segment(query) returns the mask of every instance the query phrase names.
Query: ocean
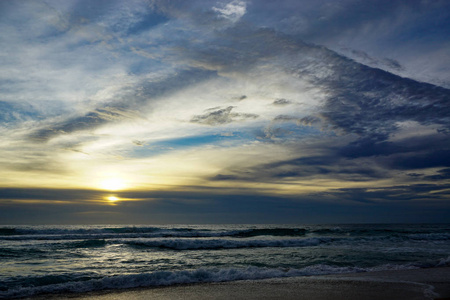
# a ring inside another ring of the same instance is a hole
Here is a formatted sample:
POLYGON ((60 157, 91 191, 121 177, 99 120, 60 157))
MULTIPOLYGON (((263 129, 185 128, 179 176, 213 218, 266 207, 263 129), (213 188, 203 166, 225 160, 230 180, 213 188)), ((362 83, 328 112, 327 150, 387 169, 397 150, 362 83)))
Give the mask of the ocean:
POLYGON ((450 224, 366 224, 362 225, 182 225, 152 226, 146 225, 34 226, 0 226, 0 298, 7 299, 46 294, 69 293, 78 293, 101 290, 164 286, 187 283, 232 281, 236 280, 362 272, 384 270, 426 268, 450 266, 450 224))

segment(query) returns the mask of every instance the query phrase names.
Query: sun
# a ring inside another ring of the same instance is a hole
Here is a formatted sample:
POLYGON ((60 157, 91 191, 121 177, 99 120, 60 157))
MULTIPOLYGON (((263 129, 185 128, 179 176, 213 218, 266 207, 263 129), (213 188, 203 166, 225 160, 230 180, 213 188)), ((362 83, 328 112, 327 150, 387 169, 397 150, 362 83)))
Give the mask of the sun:
POLYGON ((114 196, 108 196, 104 198, 107 202, 105 202, 111 205, 115 205, 119 203, 119 202, 124 199, 122 199, 118 197, 114 196))
POLYGON ((126 186, 125 182, 122 179, 118 178, 110 178, 103 180, 101 183, 101 188, 105 190, 114 191, 116 191, 124 189, 126 186))
POLYGON ((119 198, 114 196, 111 196, 107 197, 107 200, 111 202, 115 202, 119 200, 119 198))

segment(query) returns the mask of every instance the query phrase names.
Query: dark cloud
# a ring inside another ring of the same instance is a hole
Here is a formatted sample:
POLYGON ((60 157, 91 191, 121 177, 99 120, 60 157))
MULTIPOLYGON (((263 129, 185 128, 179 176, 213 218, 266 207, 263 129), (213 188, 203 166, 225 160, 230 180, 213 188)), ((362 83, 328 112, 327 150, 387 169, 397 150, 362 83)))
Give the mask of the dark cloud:
MULTIPOLYGON (((347 144, 344 140, 339 143, 331 144, 325 146, 319 142, 309 141, 309 151, 320 151, 323 155, 305 156, 288 160, 279 160, 272 163, 258 165, 242 170, 233 169, 227 170, 235 176, 234 180, 268 182, 275 180, 314 178, 327 178, 331 180, 358 181, 366 181, 390 178, 398 171, 416 170, 443 167, 450 167, 450 148, 446 139, 435 135, 434 139, 427 136, 410 138, 398 141, 375 141, 371 138, 365 139, 359 138, 347 144)), ((424 177, 420 174, 414 176, 415 179, 425 178, 429 180, 440 180, 445 178, 446 173, 442 173, 432 176, 424 177)))
POLYGON ((320 123, 320 119, 318 117, 312 116, 305 116, 307 117, 303 117, 297 120, 297 124, 307 126, 312 126, 312 125, 320 123))
POLYGON ((397 169, 402 169, 406 170, 415 169, 429 168, 440 167, 450 167, 450 149, 444 149, 442 150, 431 150, 426 153, 422 154, 415 154, 403 157, 398 157, 390 162, 390 166, 397 169))
POLYGON ((408 176, 415 178, 421 178, 423 175, 424 174, 418 173, 407 173, 408 176))
POLYGON ((257 133, 257 138, 260 139, 276 140, 285 139, 300 139, 305 138, 305 135, 314 136, 320 134, 317 129, 312 128, 313 125, 320 125, 320 119, 314 116, 298 117, 294 115, 279 115, 272 119, 271 123, 266 126, 261 132, 257 133), (312 127, 307 129, 304 127, 312 127))
POLYGON ((273 126, 269 126, 265 128, 261 134, 256 137, 259 139, 266 139, 274 141, 275 140, 279 140, 288 136, 294 135, 294 131, 281 127, 273 126))
POLYGON ((254 23, 271 27, 286 33, 295 34, 308 41, 323 42, 351 34, 365 32, 373 33, 381 30, 385 31, 383 37, 387 37, 399 44, 405 43, 414 38, 419 39, 431 38, 436 39, 445 37, 445 31, 448 27, 448 2, 444 0, 431 1, 411 0, 406 3, 401 0, 388 0, 368 1, 348 0, 336 2, 331 2, 326 0, 308 1, 283 0, 272 3, 268 1, 252 2, 252 7, 247 17, 254 23), (435 27, 434 32, 423 32, 423 29, 435 27), (389 31, 384 27, 389 25, 389 31))
POLYGON ((350 57, 351 57, 356 59, 364 64, 367 64, 373 67, 379 67, 381 68, 386 67, 393 70, 398 71, 402 71, 405 69, 397 60, 388 58, 383 58, 381 59, 375 58, 371 56, 367 53, 361 50, 357 50, 345 48, 342 50, 350 52, 350 57))
POLYGON ((379 179, 389 178, 391 175, 390 171, 382 169, 373 162, 366 160, 355 161, 346 159, 330 153, 329 155, 314 156, 310 156, 287 160, 281 160, 271 163, 257 165, 243 169, 233 168, 222 171, 228 175, 219 174, 211 178, 211 180, 232 180, 246 182, 256 182, 275 183, 301 179, 302 180, 309 179, 313 180, 320 179, 340 180, 353 182, 368 181, 379 179))
POLYGON ((293 122, 300 126, 312 126, 321 122, 320 118, 313 116, 308 116, 299 118, 299 117, 288 115, 277 115, 273 120, 273 122, 278 123, 289 122, 293 122))
POLYGON ((446 169, 442 169, 437 172, 438 174, 435 175, 425 176, 424 179, 433 180, 449 180, 450 178, 450 168, 444 168, 446 169))
POLYGON ((381 63, 392 69, 400 71, 405 69, 404 68, 397 60, 396 60, 389 58, 383 58, 381 61, 381 63))
POLYGON ((274 100, 273 105, 277 105, 281 106, 288 105, 292 103, 291 101, 283 98, 278 99, 274 100))
POLYGON ((132 143, 138 146, 142 146, 146 143, 145 142, 138 140, 133 140, 132 143))
POLYGON ((333 75, 315 79, 315 83, 323 87, 330 95, 326 101, 319 115, 328 127, 346 133, 353 133, 368 138, 372 138, 376 140, 384 140, 397 130, 397 122, 406 121, 415 121, 423 125, 437 124, 448 128, 450 124, 449 118, 450 110, 448 103, 450 96, 450 90, 424 83, 420 83, 412 80, 399 77, 381 70, 370 68, 328 53, 329 61, 335 65, 331 69, 333 75))
POLYGON ((122 120, 126 117, 126 112, 120 111, 116 109, 111 109, 106 108, 102 109, 97 109, 82 116, 66 120, 60 123, 55 124, 51 125, 46 128, 40 129, 30 134, 30 138, 35 141, 45 142, 54 137, 63 134, 68 134, 79 131, 93 130, 109 122, 112 122, 122 120))
POLYGON ((233 122, 242 121, 248 119, 254 119, 259 116, 255 114, 241 113, 235 113, 231 111, 236 107, 230 106, 222 109, 218 108, 214 108, 209 110, 205 114, 201 115, 197 115, 192 118, 189 122, 196 123, 205 125, 216 126, 225 124, 233 122))
POLYGON ((221 174, 219 174, 210 179, 213 180, 222 181, 229 180, 233 180, 240 179, 236 176, 232 175, 221 174))
POLYGON ((359 139, 339 149, 338 153, 344 157, 350 158, 354 158, 375 156, 379 156, 381 155, 386 156, 397 153, 411 152, 413 150, 401 144, 386 141, 378 142, 372 139, 368 138, 369 139, 359 139))
POLYGON ((256 168, 257 172, 263 172, 271 178, 297 177, 312 178, 323 177, 343 180, 356 181, 363 181, 386 177, 386 174, 381 173, 369 163, 359 163, 346 160, 336 156, 328 155, 330 156, 313 156, 305 157, 268 164, 263 165, 256 168))
POLYGON ((382 202, 387 201, 391 202, 400 201, 420 200, 431 201, 447 201, 446 189, 450 188, 450 184, 412 184, 410 185, 404 185, 376 188, 360 188, 340 189, 335 191, 344 199, 359 202, 359 201, 376 203, 374 202, 382 202))
POLYGON ((346 145, 341 147, 336 147, 336 155, 354 160, 364 158, 368 158, 379 166, 389 170, 404 170, 423 169, 449 166, 450 160, 450 146, 445 135, 439 134, 430 134, 428 135, 422 135, 414 136, 396 141, 375 141, 370 138, 365 139, 361 138, 346 145))
POLYGON ((276 116, 273 120, 275 122, 285 122, 296 121, 300 119, 298 118, 293 116, 285 115, 280 115, 276 116))
POLYGON ((162 97, 179 91, 183 89, 200 83, 209 80, 219 77, 216 72, 202 69, 186 68, 159 80, 142 82, 139 86, 133 86, 130 94, 126 93, 124 96, 119 98, 119 104, 126 107, 130 105, 135 108, 140 109, 144 105, 158 100, 162 97))
POLYGON ((183 47, 179 47, 177 54, 178 60, 180 56, 193 67, 217 71, 222 75, 232 74, 236 72, 243 72, 248 71, 250 67, 257 65, 263 60, 267 60, 276 57, 281 54, 296 51, 295 46, 304 42, 278 34, 272 30, 267 28, 256 28, 247 24, 239 23, 234 26, 218 32, 209 40, 205 40, 204 43, 195 46, 191 45, 183 47))

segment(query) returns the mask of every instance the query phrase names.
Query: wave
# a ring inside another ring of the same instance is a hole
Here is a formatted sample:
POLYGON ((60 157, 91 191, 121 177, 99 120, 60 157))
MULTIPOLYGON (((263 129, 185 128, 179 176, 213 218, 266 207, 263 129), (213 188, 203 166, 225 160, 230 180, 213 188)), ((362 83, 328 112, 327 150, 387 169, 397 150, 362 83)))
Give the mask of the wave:
POLYGON ((408 235, 408 238, 413 240, 417 240, 436 241, 445 241, 450 240, 450 233, 425 233, 421 234, 412 234, 408 235))
POLYGON ((19 234, 16 230, 15 228, 0 228, 0 236, 2 236, 6 235, 6 236, 10 235, 14 235, 19 234))
MULTIPOLYGON (((128 289, 142 287, 157 287, 184 284, 219 282, 235 281, 240 280, 254 280, 274 278, 329 275, 334 274, 359 273, 377 271, 419 269, 423 267, 412 264, 405 264, 401 265, 391 264, 386 264, 368 268, 358 267, 345 267, 322 264, 317 264, 298 269, 292 268, 264 268, 252 266, 245 268, 201 268, 194 270, 170 271, 157 271, 149 273, 145 273, 125 275, 119 275, 101 278, 91 278, 92 274, 79 275, 77 276, 66 274, 57 276, 55 275, 47 275, 27 278, 27 282, 18 287, 10 289, 5 289, 0 286, 0 299, 8 299, 30 297, 40 295, 79 293, 83 293, 95 291, 128 289)), ((432 266, 428 265, 424 267, 437 267, 448 266, 449 257, 444 261, 432 266)))
POLYGON ((33 248, 23 249, 24 248, 18 249, 4 248, 0 248, 0 259, 5 258, 23 258, 25 255, 30 256, 34 256, 39 255, 40 258, 44 257, 47 253, 48 252, 37 248, 33 248))
POLYGON ((19 236, 24 235, 32 235, 45 236, 58 235, 56 236, 65 235, 84 235, 107 234, 146 233, 151 233, 162 230, 160 228, 154 227, 136 227, 132 226, 128 227, 122 227, 118 228, 114 227, 102 227, 77 228, 45 227, 40 227, 34 228, 30 226, 23 227, 6 227, 0 228, 0 236, 8 236, 15 235, 19 236))
POLYGON ((350 225, 342 226, 337 226, 330 228, 324 227, 308 228, 306 232, 318 235, 331 235, 364 236, 399 236, 419 234, 436 234, 445 233, 450 230, 450 226, 443 225, 441 226, 428 226, 412 224, 405 227, 404 225, 397 228, 387 224, 385 228, 381 225, 369 227, 365 226, 350 225))
POLYGON ((167 238, 111 239, 102 239, 71 240, 48 243, 35 244, 33 249, 25 249, 22 247, 18 249, 0 248, 0 257, 10 257, 31 256, 38 254, 50 253, 54 250, 63 249, 101 248, 111 244, 122 245, 126 245, 133 248, 154 248, 176 250, 210 250, 229 249, 252 248, 277 247, 311 247, 326 243, 330 243, 336 240, 335 238, 305 238, 301 239, 297 238, 291 239, 260 239, 218 238, 199 238, 195 239, 191 238, 167 238))
POLYGON ((146 240, 126 241, 125 243, 131 246, 140 247, 162 248, 176 250, 193 250, 208 249, 212 250, 217 249, 255 248, 258 247, 299 247, 316 246, 322 243, 330 242, 334 240, 333 238, 307 238, 305 239, 288 239, 266 240, 242 240, 232 239, 234 240, 226 239, 168 239, 146 240))
POLYGON ((44 276, 37 278, 29 278, 28 286, 24 286, 17 288, 4 291, 0 291, 0 298, 8 299, 35 296, 41 294, 70 293, 78 293, 111 289, 125 289, 141 287, 149 287, 168 286, 178 284, 186 284, 212 282, 220 282, 240 280, 252 280, 272 278, 302 276, 332 274, 349 273, 370 271, 370 269, 359 268, 355 267, 341 267, 326 265, 314 265, 300 269, 278 268, 269 268, 249 267, 240 269, 236 268, 228 268, 224 269, 212 268, 202 268, 195 270, 173 271, 159 271, 148 273, 107 277, 99 279, 81 280, 76 281, 68 275, 54 276, 47 278, 49 276, 44 276), (38 282, 49 284, 39 286, 34 286, 38 282))
POLYGON ((242 239, 266 236, 281 237, 299 237, 303 236, 310 237, 356 237, 365 237, 396 238, 428 241, 449 240, 448 226, 437 228, 429 227, 413 227, 409 229, 401 228, 378 228, 350 227, 346 226, 338 227, 280 227, 234 228, 230 227, 216 228, 174 227, 136 226, 113 227, 109 226, 101 227, 43 227, 19 226, 17 227, 4 227, 0 228, 0 240, 81 240, 94 239, 92 240, 123 238, 208 238, 221 237, 242 238, 242 239))
POLYGON ((107 245, 107 242, 104 240, 98 240, 95 239, 91 240, 86 240, 69 243, 63 246, 65 246, 69 248, 86 248, 103 247, 107 245))
POLYGON ((192 237, 225 236, 248 237, 263 235, 282 236, 297 236, 306 234, 306 229, 302 228, 266 228, 244 229, 229 230, 227 229, 218 229, 214 230, 210 229, 180 228, 139 227, 132 227, 126 227, 82 228, 34 228, 28 227, 20 228, 8 227, 0 228, 0 236, 23 235, 84 235, 107 234, 152 234, 160 236, 194 236, 192 237))
MULTIPOLYGON (((401 242, 401 238, 387 237, 375 237, 320 237, 302 238, 262 239, 239 239, 235 238, 231 239, 227 238, 215 239, 185 239, 187 238, 171 239, 167 238, 163 239, 144 239, 122 240, 114 240, 115 243, 120 242, 128 245, 132 247, 142 248, 142 247, 167 249, 174 250, 211 250, 228 249, 251 248, 277 247, 281 248, 294 247, 312 247, 321 245, 354 247, 359 244, 373 245, 374 242, 383 242, 387 240, 391 242, 401 242)), ((433 241, 436 241, 437 237, 433 237, 433 241)))
POLYGON ((40 240, 89 239, 134 238, 171 237, 183 237, 187 238, 212 237, 231 237, 244 238, 260 236, 302 236, 306 234, 306 230, 301 228, 265 228, 249 229, 227 230, 225 229, 219 230, 184 228, 170 228, 144 227, 133 227, 107 228, 91 228, 87 229, 81 228, 76 229, 58 228, 32 229, 34 228, 0 228, 0 240, 40 240))
POLYGON ((239 237, 244 237, 267 236, 301 236, 305 235, 307 230, 302 228, 263 228, 261 229, 256 229, 242 230, 234 232, 229 234, 230 236, 239 237))

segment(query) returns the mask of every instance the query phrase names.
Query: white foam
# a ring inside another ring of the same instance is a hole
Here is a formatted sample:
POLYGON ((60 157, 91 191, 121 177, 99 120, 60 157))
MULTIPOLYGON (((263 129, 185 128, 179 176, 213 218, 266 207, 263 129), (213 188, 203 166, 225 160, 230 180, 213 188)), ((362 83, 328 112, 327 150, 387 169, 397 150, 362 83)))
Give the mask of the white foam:
POLYGON ((437 265, 439 267, 445 267, 450 266, 450 256, 446 257, 448 258, 441 259, 437 265))
POLYGON ((363 271, 362 269, 346 267, 336 267, 324 265, 317 265, 299 269, 286 269, 280 268, 270 269, 266 268, 250 267, 242 269, 233 268, 221 269, 207 269, 203 268, 195 270, 177 271, 159 271, 151 273, 128 275, 122 275, 84 281, 72 282, 35 287, 19 288, 0 293, 0 298, 14 298, 31 296, 41 294, 68 293, 70 292, 77 293, 99 290, 112 289, 123 289, 140 287, 161 286, 165 286, 177 284, 181 284, 205 282, 217 282, 241 280, 248 279, 252 280, 259 279, 283 277, 345 273, 363 271))

